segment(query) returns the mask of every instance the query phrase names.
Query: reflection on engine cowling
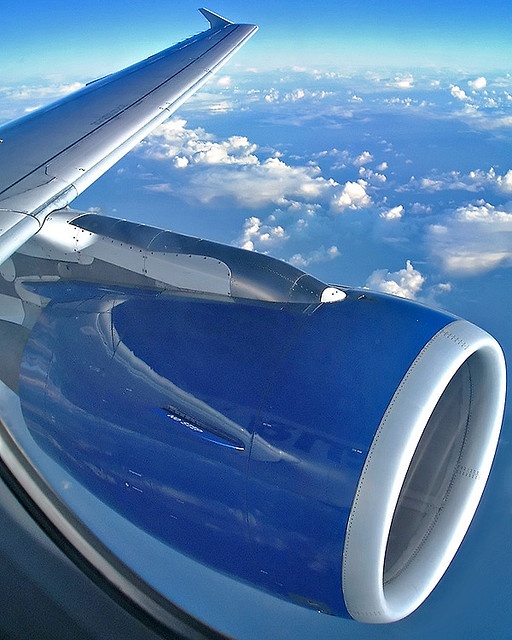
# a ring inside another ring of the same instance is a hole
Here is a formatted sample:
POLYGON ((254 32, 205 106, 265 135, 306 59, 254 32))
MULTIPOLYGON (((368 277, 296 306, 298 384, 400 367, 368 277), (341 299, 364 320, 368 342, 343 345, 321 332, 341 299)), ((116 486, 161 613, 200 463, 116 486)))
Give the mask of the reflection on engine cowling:
MULTIPOLYGON (((30 285, 51 300, 30 332, 21 363, 20 395, 24 417, 36 442, 57 463, 105 504, 148 534, 207 565, 298 604, 338 616, 369 617, 364 605, 360 608, 347 529, 357 528, 366 499, 361 480, 376 473, 372 452, 390 407, 403 401, 396 396, 421 359, 427 363, 436 344, 454 323, 452 316, 395 298, 351 291, 341 303, 319 305, 313 312, 309 306, 236 300, 217 301, 146 290, 56 282, 30 285)), ((367 544, 383 550, 376 553, 377 570, 368 580, 383 589, 385 580, 403 569, 408 557, 400 542, 408 538, 406 512, 418 473, 407 477, 403 459, 393 473, 403 474, 404 494, 381 498, 387 509, 367 544), (401 504, 391 526, 390 510, 401 504)), ((414 417, 400 422, 403 436, 393 449, 410 460, 429 418, 419 406, 414 417)), ((403 598, 391 613, 383 612, 382 618, 402 617, 408 605, 403 598)), ((440 369, 433 376, 442 379, 450 365, 441 359, 431 363, 440 369)), ((428 477, 431 464, 428 454, 416 466, 428 477)), ((458 463, 460 436, 449 455, 452 465, 458 463)), ((390 480, 383 466, 382 485, 390 480)), ((431 392, 442 396, 445 387, 431 392)), ((447 395, 449 405, 458 395, 447 395)))

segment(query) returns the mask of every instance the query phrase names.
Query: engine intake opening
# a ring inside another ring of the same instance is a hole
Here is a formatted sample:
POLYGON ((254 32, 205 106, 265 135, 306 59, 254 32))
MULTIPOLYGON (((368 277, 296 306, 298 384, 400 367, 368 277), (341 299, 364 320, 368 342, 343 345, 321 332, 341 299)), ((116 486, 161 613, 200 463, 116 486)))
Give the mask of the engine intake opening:
POLYGON ((384 583, 387 587, 404 572, 417 556, 426 540, 433 530, 442 510, 449 504, 451 490, 457 479, 457 474, 478 474, 478 471, 467 470, 462 464, 463 449, 471 427, 471 357, 457 372, 442 395, 430 418, 418 444, 402 487, 391 525, 384 561, 384 583))
POLYGON ((344 548, 342 586, 347 607, 353 618, 365 622, 391 622, 405 617, 421 604, 439 581, 459 547, 475 512, 489 474, 497 443, 503 415, 505 392, 505 365, 500 347, 492 337, 470 323, 460 320, 444 328, 427 344, 402 380, 378 428, 365 464, 350 514, 344 548))

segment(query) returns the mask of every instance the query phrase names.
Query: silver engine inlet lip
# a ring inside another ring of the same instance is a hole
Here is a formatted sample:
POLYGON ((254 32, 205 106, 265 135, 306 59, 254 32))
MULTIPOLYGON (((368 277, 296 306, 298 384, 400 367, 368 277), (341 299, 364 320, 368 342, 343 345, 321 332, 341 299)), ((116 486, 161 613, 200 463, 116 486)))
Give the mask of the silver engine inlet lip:
POLYGON ((375 623, 393 622, 407 616, 423 602, 441 578, 458 549, 475 513, 489 474, 497 445, 504 410, 506 373, 503 354, 499 345, 488 333, 463 320, 456 320, 441 330, 427 343, 409 369, 394 395, 376 432, 361 475, 348 520, 342 563, 342 590, 349 614, 357 621, 375 623))

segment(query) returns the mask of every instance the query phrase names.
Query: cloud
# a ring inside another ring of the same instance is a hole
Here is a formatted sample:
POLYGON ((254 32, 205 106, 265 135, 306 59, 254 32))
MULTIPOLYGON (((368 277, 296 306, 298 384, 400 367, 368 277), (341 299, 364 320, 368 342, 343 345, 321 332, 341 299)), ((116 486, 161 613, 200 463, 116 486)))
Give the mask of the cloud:
POLYGON ((181 188, 181 193, 206 204, 219 197, 229 197, 241 206, 252 208, 261 208, 272 204, 287 208, 297 201, 315 204, 319 201, 330 201, 338 185, 334 180, 322 177, 319 167, 313 166, 290 166, 280 159, 273 157, 260 162, 250 162, 235 172, 227 167, 218 165, 206 172, 193 173, 187 182, 181 188))
POLYGON ((213 113, 224 113, 228 112, 232 110, 233 106, 230 102, 225 100, 208 105, 207 110, 213 113))
POLYGON ((334 259, 341 255, 337 245, 333 245, 326 249, 323 245, 318 249, 311 252, 305 255, 298 253, 293 255, 289 262, 299 268, 305 268, 314 263, 326 262, 334 259))
MULTIPOLYGON (((204 118, 205 113, 212 113, 216 114, 229 112, 235 110, 240 111, 240 101, 241 95, 237 88, 233 86, 233 82, 231 76, 223 76, 209 83, 198 91, 194 96, 194 100, 188 103, 187 108, 188 113, 195 113, 199 114, 204 118)), ((249 104, 255 99, 248 91, 244 97, 246 103, 249 104)))
POLYGON ((430 225, 427 236, 431 252, 434 258, 440 260, 443 268, 446 272, 463 276, 471 276, 487 272, 502 266, 512 265, 512 213, 505 208, 498 208, 482 200, 458 208, 453 216, 442 224, 430 225))
POLYGON ((37 86, 25 85, 10 87, 4 87, 0 88, 0 93, 10 100, 21 101, 25 101, 45 99, 49 99, 66 95, 83 88, 85 85, 79 82, 73 82, 71 83, 66 83, 50 84, 42 86, 37 86))
POLYGON ((402 106, 408 108, 415 106, 425 106, 424 102, 420 103, 420 102, 409 97, 404 98, 394 97, 392 98, 387 98, 383 100, 384 104, 396 106, 394 105, 402 106))
POLYGON ((306 94, 306 90, 298 88, 300 89, 296 89, 290 93, 286 94, 284 100, 294 102, 301 99, 305 98, 306 94))
POLYGON ((502 176, 496 175, 494 170, 492 167, 488 174, 490 179, 495 178, 496 184, 500 190, 504 193, 512 193, 512 170, 508 170, 506 174, 502 176))
POLYGON ((32 112, 38 109, 44 104, 67 95, 84 87, 85 85, 79 82, 72 82, 70 83, 53 81, 43 86, 22 84, 24 85, 4 86, 0 87, 0 116, 2 120, 9 120, 32 112))
POLYGON ((324 99, 335 94, 331 91, 321 90, 316 91, 305 88, 296 88, 291 91, 281 91, 273 87, 263 92, 263 98, 266 103, 274 104, 285 103, 293 103, 305 100, 307 99, 316 101, 324 99))
POLYGON ((285 232, 282 226, 272 226, 262 223, 261 219, 255 216, 252 216, 245 221, 242 235, 238 245, 244 249, 253 251, 257 248, 263 252, 267 249, 287 239, 285 232))
POLYGON ((371 153, 368 151, 363 151, 353 162, 354 165, 358 167, 373 161, 373 157, 371 153))
POLYGON ((477 252, 470 250, 466 251, 461 248, 458 251, 446 256, 444 264, 446 271, 460 275, 472 276, 493 270, 505 264, 509 264, 512 256, 511 251, 485 251, 481 250, 477 252))
POLYGON ((422 178, 418 180, 411 178, 411 185, 414 190, 418 189, 429 192, 436 192, 448 190, 455 190, 478 191, 482 186, 481 173, 473 172, 465 176, 457 171, 452 171, 447 173, 422 178))
POLYGON ((470 124, 476 128, 482 130, 490 131, 498 129, 510 129, 512 126, 512 116, 505 115, 497 117, 493 115, 493 117, 486 117, 482 112, 475 109, 474 111, 465 113, 470 124))
POLYGON ((269 103, 278 102, 279 100, 280 94, 278 90, 274 88, 272 88, 266 92, 264 96, 264 100, 269 103))
POLYGON ((217 77, 216 84, 217 86, 223 88, 227 88, 231 86, 232 80, 230 76, 225 75, 218 78, 217 77))
POLYGON ((460 190, 472 192, 476 192, 491 188, 500 193, 508 194, 512 192, 512 170, 508 170, 504 175, 497 174, 495 169, 492 167, 488 170, 475 169, 466 174, 456 171, 452 171, 444 173, 434 173, 430 176, 425 177, 418 179, 413 176, 408 186, 399 188, 400 191, 411 190, 421 190, 429 192, 438 192, 448 190, 460 190))
POLYGON ((413 202, 415 203, 410 204, 408 208, 409 212, 416 215, 421 214, 432 214, 432 205, 417 202, 413 202))
POLYGON ((403 89, 411 89, 414 85, 414 77, 410 74, 397 74, 393 80, 387 83, 389 87, 390 86, 403 89))
POLYGON ((376 270, 371 274, 366 283, 368 289, 375 290, 401 297, 411 299, 416 299, 417 294, 420 292, 425 281, 425 277, 417 270, 413 266, 410 260, 406 260, 406 268, 395 272, 390 272, 385 269, 376 270))
POLYGON ((380 214, 380 217, 387 220, 395 220, 399 219, 403 217, 404 208, 403 205, 399 205, 392 208, 387 211, 380 214))
POLYGON ((469 99, 467 95, 463 89, 456 85, 451 85, 450 87, 451 95, 455 98, 462 101, 465 101, 469 99))
POLYGON ((231 136, 226 141, 217 142, 212 135, 208 134, 202 128, 192 129, 186 129, 186 120, 179 118, 173 118, 158 128, 156 133, 152 135, 144 146, 145 152, 145 157, 153 159, 172 159, 175 167, 184 168, 191 164, 202 164, 211 165, 234 164, 240 165, 257 164, 259 159, 254 154, 257 147, 244 136, 231 136))
POLYGON ((492 225, 495 231, 502 233, 512 231, 512 213, 498 209, 488 203, 480 201, 476 204, 469 204, 457 209, 456 219, 462 222, 479 223, 487 225, 492 225))
POLYGON ((341 212, 347 209, 356 209, 368 207, 372 205, 372 200, 366 191, 367 182, 361 179, 356 182, 348 181, 344 186, 340 194, 334 199, 334 207, 341 212))
POLYGON ((479 90, 483 89, 487 86, 487 82, 486 78, 482 76, 483 77, 479 77, 472 81, 468 81, 468 86, 473 89, 475 90, 479 90))
MULTIPOLYGON (((323 176, 320 167, 312 162, 305 165, 289 165, 276 150, 271 157, 259 158, 272 150, 260 150, 244 136, 235 135, 221 141, 201 128, 187 129, 185 119, 173 118, 157 130, 141 148, 145 158, 158 161, 167 161, 170 167, 187 173, 180 178, 180 196, 207 204, 218 198, 229 198, 239 206, 250 208, 262 208, 273 205, 285 210, 303 204, 313 207, 322 206, 335 212, 372 206, 372 200, 367 190, 369 182, 363 179, 348 181, 342 185, 331 178, 323 176)), ((146 186, 149 190, 172 191, 162 179, 146 186)), ((387 179, 381 174, 377 174, 365 169, 371 183, 382 184, 387 179)), ((373 157, 366 151, 361 153, 356 164, 369 162, 373 157)))
POLYGON ((383 174, 378 172, 374 172, 373 170, 362 167, 360 167, 359 172, 359 176, 369 183, 373 185, 383 185, 387 181, 387 177, 383 174))
POLYGON ((184 156, 176 156, 173 161, 176 168, 184 168, 188 166, 189 162, 188 158, 184 156))

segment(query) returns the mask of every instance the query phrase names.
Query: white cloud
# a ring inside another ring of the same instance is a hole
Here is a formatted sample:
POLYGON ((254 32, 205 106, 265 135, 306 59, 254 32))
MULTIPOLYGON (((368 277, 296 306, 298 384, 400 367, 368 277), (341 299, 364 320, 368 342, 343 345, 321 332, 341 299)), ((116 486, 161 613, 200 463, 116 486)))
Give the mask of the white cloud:
POLYGON ((327 97, 335 94, 331 91, 321 90, 316 91, 305 88, 297 88, 288 92, 284 92, 272 87, 262 93, 264 101, 271 104, 284 103, 294 103, 308 99, 316 101, 325 99, 327 97))
POLYGON ((145 156, 152 159, 172 159, 174 164, 178 168, 184 168, 191 164, 204 164, 211 165, 234 164, 240 165, 257 164, 259 160, 254 153, 258 147, 243 136, 232 136, 221 142, 217 142, 213 137, 200 128, 192 130, 186 128, 186 120, 179 118, 173 118, 164 124, 152 135, 144 145, 145 156))
POLYGON ((9 86, 0 86, 0 120, 7 121, 24 115, 32 112, 38 109, 43 105, 80 89, 84 87, 84 83, 76 82, 69 83, 56 81, 52 79, 45 85, 40 86, 26 84, 9 86))
POLYGON ((485 77, 481 76, 472 81, 468 81, 468 86, 473 89, 475 90, 479 90, 484 89, 487 85, 487 81, 485 77))
POLYGON ((497 210, 492 204, 480 201, 476 204, 469 204, 457 210, 456 219, 462 222, 475 222, 482 223, 486 225, 493 225, 494 229, 501 233, 506 232, 512 232, 512 213, 502 210, 497 210))
POLYGON ((216 82, 217 86, 221 87, 222 88, 227 88, 231 86, 232 81, 231 77, 226 75, 227 76, 222 76, 218 78, 216 82))
POLYGON ((50 84, 42 86, 38 86, 24 85, 12 87, 4 87, 0 89, 1 93, 10 100, 23 101, 28 101, 36 99, 49 99, 63 96, 83 88, 85 85, 79 82, 68 83, 50 84))
MULTIPOLYGON (((142 145, 142 152, 147 159, 167 161, 176 169, 186 172, 186 178, 180 178, 180 196, 206 204, 217 198, 230 198, 242 207, 261 208, 271 205, 287 210, 300 205, 307 205, 312 211, 321 206, 337 211, 363 208, 372 205, 372 200, 367 191, 369 183, 381 184, 387 180, 385 176, 360 167, 368 180, 349 181, 341 185, 331 178, 322 177, 321 168, 313 163, 305 165, 291 165, 284 161, 277 152, 271 157, 261 160, 258 154, 258 147, 243 136, 231 136, 226 140, 218 140, 202 128, 187 129, 185 119, 173 118, 163 126, 142 145)), ((170 185, 156 181, 145 188, 162 192, 171 191, 170 185)), ((369 151, 365 151, 359 155, 357 164, 366 163, 373 159, 369 151)))
POLYGON ((448 272, 456 273, 469 276, 487 272, 497 268, 506 263, 510 264, 512 255, 510 251, 485 251, 481 250, 477 252, 470 250, 466 251, 462 248, 446 256, 444 264, 445 268, 448 272))
POLYGON ((313 166, 290 166, 278 158, 272 157, 262 162, 248 163, 238 171, 232 171, 226 166, 218 166, 206 172, 192 174, 187 183, 182 186, 181 193, 205 203, 212 201, 215 197, 230 197, 242 206, 257 208, 274 204, 284 208, 291 206, 296 201, 316 204, 319 201, 329 201, 338 186, 334 180, 322 177, 319 167, 313 166))
POLYGON ((213 103, 210 105, 208 105, 207 110, 211 112, 218 113, 225 113, 232 110, 233 107, 231 103, 225 100, 224 101, 213 103))
POLYGON ((414 299, 421 290, 425 280, 424 276, 417 270, 413 266, 410 260, 407 260, 405 269, 402 269, 396 272, 390 272, 384 269, 374 271, 367 280, 366 285, 368 289, 375 290, 405 298, 414 299))
POLYGON ((184 168, 188 166, 189 162, 188 158, 187 158, 183 156, 176 156, 174 159, 174 166, 177 168, 184 168))
POLYGON ((432 253, 435 258, 440 260, 445 271, 465 276, 477 275, 502 266, 508 266, 512 264, 512 213, 504 208, 497 208, 490 204, 483 201, 479 201, 459 208, 452 217, 442 225, 431 225, 428 230, 428 242, 432 253))
MULTIPOLYGON (((412 177, 409 184, 409 188, 413 190, 419 189, 430 192, 436 192, 448 190, 462 190, 470 192, 476 192, 491 188, 501 193, 507 194, 512 193, 512 170, 508 170, 504 175, 497 174, 495 169, 492 167, 487 171, 479 169, 473 170, 466 174, 463 174, 457 171, 453 171, 441 174, 435 173, 431 176, 425 177, 418 179, 412 177)), ((410 189, 402 187, 398 190, 408 190, 410 189)))
POLYGON ((434 191, 439 191, 445 188, 446 183, 439 179, 427 178, 421 178, 418 185, 421 189, 433 192, 434 191))
POLYGON ((456 85, 451 85, 450 88, 451 94, 453 97, 462 101, 465 101, 469 99, 465 91, 456 85))
POLYGON ((512 170, 508 170, 506 174, 502 176, 496 176, 496 183, 501 191, 505 193, 512 193, 512 170))
POLYGON ((403 106, 409 108, 413 106, 418 104, 418 102, 409 97, 404 98, 394 97, 392 98, 387 98, 383 100, 384 104, 396 106, 396 105, 403 106))
MULTIPOLYGON (((140 152, 146 159, 162 163, 160 168, 155 165, 147 165, 148 177, 144 188, 158 193, 173 193, 191 205, 199 203, 206 206, 231 206, 262 211, 257 228, 253 224, 245 228, 238 241, 241 246, 265 251, 272 242, 283 242, 290 233, 298 239, 304 238, 299 224, 314 225, 318 245, 329 246, 324 226, 330 212, 334 213, 365 208, 373 205, 370 188, 381 189, 387 177, 360 166, 361 177, 341 184, 331 178, 323 176, 320 167, 312 162, 305 164, 289 164, 283 155, 276 151, 272 157, 264 157, 273 150, 259 148, 244 136, 232 136, 222 141, 201 128, 189 129, 184 119, 174 117, 140 146, 140 152), (269 206, 280 216, 281 228, 269 218, 269 206)), ((310 256, 300 240, 295 248, 297 260, 316 261, 319 256, 310 256)), ((373 158, 368 150, 359 155, 359 162, 368 162, 373 158)), ((337 149, 318 153, 319 157, 341 155, 337 149)), ((348 168, 355 174, 354 167, 348 168)))
POLYGON ((359 173, 360 177, 369 183, 373 185, 382 185, 387 181, 387 177, 383 174, 378 172, 374 172, 373 170, 366 168, 360 166, 359 173))
POLYGON ((368 163, 373 161, 373 157, 371 153, 368 151, 364 151, 352 162, 356 166, 361 166, 368 163))
POLYGON ((295 101, 303 99, 306 95, 306 91, 303 89, 298 88, 300 89, 296 89, 290 93, 286 94, 284 100, 287 101, 295 102, 295 101))
POLYGON ((366 192, 367 183, 361 179, 356 182, 348 181, 343 188, 340 195, 335 198, 334 205, 339 211, 343 211, 346 209, 355 209, 364 208, 372 205, 371 197, 366 192))
POLYGON ((479 129, 487 130, 508 129, 512 127, 512 116, 507 115, 498 117, 494 116, 490 118, 484 117, 481 111, 477 111, 468 114, 470 117, 470 121, 472 125, 479 129))
POLYGON ((299 253, 292 256, 290 263, 299 268, 305 268, 314 263, 326 262, 332 260, 341 255, 337 245, 333 245, 327 249, 323 246, 305 255, 299 253))
POLYGON ((391 86, 403 89, 411 89, 414 85, 414 77, 410 74, 398 75, 397 74, 393 80, 387 84, 391 86))
POLYGON ((452 171, 447 173, 436 175, 433 177, 424 177, 419 180, 411 179, 411 184, 415 190, 417 188, 430 192, 435 192, 447 190, 462 190, 476 192, 482 187, 482 177, 481 172, 472 172, 466 176, 457 171, 452 171))
POLYGON ((387 220, 395 220, 399 219, 403 217, 404 208, 403 205, 399 205, 392 208, 387 211, 380 214, 380 217, 387 220))
POLYGON ((430 214, 432 211, 432 206, 417 202, 414 202, 413 204, 409 206, 409 211, 413 214, 430 214))
POLYGON ((265 251, 265 249, 282 242, 287 237, 282 226, 272 226, 265 224, 256 216, 252 216, 245 221, 242 235, 238 245, 247 250, 253 250, 257 249, 261 251, 265 251))
POLYGON ((272 88, 264 95, 264 100, 269 103, 273 103, 278 101, 280 95, 278 90, 274 88, 272 88))

